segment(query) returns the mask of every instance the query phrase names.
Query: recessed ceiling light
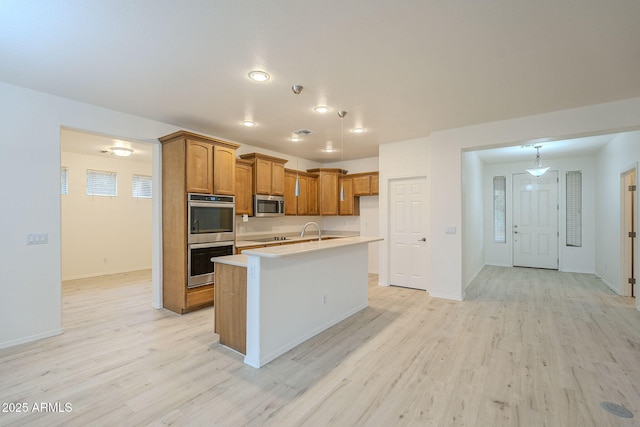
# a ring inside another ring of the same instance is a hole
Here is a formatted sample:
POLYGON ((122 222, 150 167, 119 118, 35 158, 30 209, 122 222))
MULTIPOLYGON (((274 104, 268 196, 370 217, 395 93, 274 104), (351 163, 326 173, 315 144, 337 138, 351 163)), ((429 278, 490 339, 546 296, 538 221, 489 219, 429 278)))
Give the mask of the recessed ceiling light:
POLYGON ((328 147, 324 149, 321 151, 328 153, 332 153, 336 151, 335 149, 331 147, 328 147))
POLYGON ((298 142, 302 139, 299 136, 295 135, 290 138, 290 140, 293 142, 298 142))
POLYGON ((362 133, 366 130, 363 128, 355 128, 351 131, 354 133, 362 133))
POLYGON ((244 120, 243 122, 242 120, 242 125, 246 127, 252 127, 256 126, 256 123, 254 121, 248 120, 244 120))
POLYGON ((331 111, 330 107, 322 105, 318 106, 315 106, 313 110, 318 113, 326 113, 330 111, 331 111))
POLYGON ((133 151, 132 149, 124 147, 111 147, 111 151, 117 156, 126 157, 131 155, 133 151))
POLYGON ((269 74, 263 71, 258 70, 254 70, 254 71, 249 72, 248 76, 253 80, 256 81, 261 82, 269 80, 270 77, 269 74))

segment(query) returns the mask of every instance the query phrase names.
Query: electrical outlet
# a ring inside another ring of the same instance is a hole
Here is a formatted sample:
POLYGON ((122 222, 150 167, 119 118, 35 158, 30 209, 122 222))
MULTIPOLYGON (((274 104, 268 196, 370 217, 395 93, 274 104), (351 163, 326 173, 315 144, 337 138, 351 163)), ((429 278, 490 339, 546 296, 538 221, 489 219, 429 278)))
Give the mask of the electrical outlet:
POLYGON ((48 233, 31 233, 26 235, 26 245, 47 244, 48 242, 48 233))
POLYGON ((322 295, 321 301, 322 303, 322 305, 326 305, 326 295, 322 295))

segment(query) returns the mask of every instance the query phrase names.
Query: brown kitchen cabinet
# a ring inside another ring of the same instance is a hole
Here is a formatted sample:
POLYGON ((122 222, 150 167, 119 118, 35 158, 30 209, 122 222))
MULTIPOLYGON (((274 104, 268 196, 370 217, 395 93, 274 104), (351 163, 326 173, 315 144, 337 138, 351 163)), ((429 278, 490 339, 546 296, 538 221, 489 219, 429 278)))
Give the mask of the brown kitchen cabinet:
POLYGON ((163 307, 180 314, 214 304, 214 286, 209 285, 187 290, 188 273, 187 268, 187 193, 193 192, 197 193, 233 195, 235 187, 235 151, 240 145, 184 131, 179 131, 158 139, 162 144, 162 226, 163 264, 162 268, 163 286, 163 307))
POLYGON ((287 160, 274 157, 258 153, 240 155, 241 159, 247 160, 253 162, 253 194, 273 195, 284 196, 285 192, 285 166, 287 160))
POLYGON ((379 191, 379 177, 378 172, 366 172, 362 173, 347 175, 353 179, 353 192, 354 196, 359 196, 378 195, 379 191))
POLYGON ((214 332, 220 336, 220 343, 241 353, 246 355, 246 330, 247 268, 238 266, 216 263, 215 267, 216 275, 216 283, 215 292, 216 308, 214 312, 214 332))
POLYGON ((354 183, 353 178, 350 178, 348 175, 340 179, 340 184, 343 189, 344 193, 344 200, 339 200, 339 214, 347 216, 350 215, 359 215, 359 197, 355 197, 353 189, 354 183))
POLYGON ((285 169, 285 215, 318 215, 317 184, 317 175, 308 173, 303 171, 298 171, 289 169, 285 169), (300 187, 300 193, 298 197, 295 196, 295 184, 296 178, 298 178, 300 187))
POLYGON ((319 215, 339 215, 339 178, 347 173, 345 170, 336 168, 317 168, 307 170, 307 172, 317 174, 318 176, 318 191, 319 215))
POLYGON ((236 179, 235 186, 236 195, 235 196, 235 209, 236 215, 253 215, 252 191, 253 171, 253 162, 237 158, 235 175, 236 179))

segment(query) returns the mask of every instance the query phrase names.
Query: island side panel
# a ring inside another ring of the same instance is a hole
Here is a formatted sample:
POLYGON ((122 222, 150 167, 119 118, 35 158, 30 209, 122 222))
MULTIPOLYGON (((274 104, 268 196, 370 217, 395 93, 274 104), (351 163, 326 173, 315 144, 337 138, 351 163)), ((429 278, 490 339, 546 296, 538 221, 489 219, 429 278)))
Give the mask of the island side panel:
MULTIPOLYGON (((248 293, 257 292, 255 303, 258 307, 259 315, 250 326, 248 322, 247 358, 244 363, 262 366, 282 354, 308 339, 368 306, 368 244, 360 244, 321 251, 277 258, 260 258, 252 279, 251 266, 251 259, 259 257, 249 256, 248 293), (250 331, 251 327, 257 328, 257 331, 250 331)), ((248 302, 252 297, 248 294, 248 302)))

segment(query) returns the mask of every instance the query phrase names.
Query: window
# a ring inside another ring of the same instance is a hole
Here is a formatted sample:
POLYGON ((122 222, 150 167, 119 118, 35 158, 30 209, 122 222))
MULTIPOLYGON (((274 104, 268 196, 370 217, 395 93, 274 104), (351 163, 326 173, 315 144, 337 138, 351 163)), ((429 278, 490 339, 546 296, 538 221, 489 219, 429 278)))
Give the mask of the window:
POLYGON ((494 243, 506 243, 506 176, 497 176, 493 178, 493 197, 494 219, 494 243))
POLYGON ((577 247, 582 247, 582 176, 581 171, 568 171, 566 177, 566 246, 577 247))
POLYGON ((135 198, 152 198, 152 178, 149 176, 137 175, 133 175, 132 180, 132 196, 135 198))
POLYGON ((60 176, 61 180, 61 195, 67 195, 68 193, 68 168, 64 167, 61 167, 61 172, 60 176))
POLYGON ((100 171, 92 170, 87 170, 86 181, 86 194, 92 196, 117 196, 117 176, 115 172, 100 171))

